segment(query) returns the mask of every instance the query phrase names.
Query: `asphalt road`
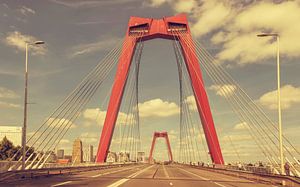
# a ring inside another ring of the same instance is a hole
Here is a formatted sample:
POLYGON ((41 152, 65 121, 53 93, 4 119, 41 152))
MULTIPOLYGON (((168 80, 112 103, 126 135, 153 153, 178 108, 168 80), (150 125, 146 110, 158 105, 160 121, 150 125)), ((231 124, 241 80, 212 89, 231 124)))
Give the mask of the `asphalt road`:
POLYGON ((176 165, 144 165, 140 166, 131 166, 86 172, 70 175, 59 175, 48 177, 44 177, 28 180, 11 182, 6 184, 0 184, 0 186, 14 186, 27 187, 40 186, 44 187, 53 186, 61 186, 65 187, 70 186, 89 186, 102 187, 106 186, 111 187, 164 187, 162 186, 171 187, 175 186, 182 187, 189 187, 193 186, 202 187, 254 187, 264 187, 271 186, 268 184, 262 184, 239 178, 204 170, 176 165))

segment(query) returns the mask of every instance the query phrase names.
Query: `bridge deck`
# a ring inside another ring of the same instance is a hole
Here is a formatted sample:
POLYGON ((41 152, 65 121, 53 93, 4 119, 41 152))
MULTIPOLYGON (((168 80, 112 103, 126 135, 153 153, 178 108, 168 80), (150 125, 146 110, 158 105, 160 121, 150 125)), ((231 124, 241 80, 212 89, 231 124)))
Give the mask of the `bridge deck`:
POLYGON ((124 186, 140 186, 144 187, 151 186, 178 186, 182 187, 187 186, 223 187, 236 186, 242 187, 253 186, 259 187, 270 186, 269 184, 261 184, 244 179, 243 179, 209 171, 192 168, 186 166, 172 165, 137 165, 133 166, 130 166, 85 172, 72 175, 59 175, 48 177, 43 177, 36 179, 21 181, 17 181, 6 183, 5 186, 78 186, 98 186, 96 187, 105 186, 113 187, 124 186))

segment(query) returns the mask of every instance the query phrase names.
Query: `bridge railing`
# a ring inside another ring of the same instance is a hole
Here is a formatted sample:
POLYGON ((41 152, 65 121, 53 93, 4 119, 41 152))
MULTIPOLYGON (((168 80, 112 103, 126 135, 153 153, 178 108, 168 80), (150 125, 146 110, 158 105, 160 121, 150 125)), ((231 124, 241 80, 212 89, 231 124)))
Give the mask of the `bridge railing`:
POLYGON ((22 179, 31 178, 42 176, 56 175, 61 174, 69 174, 88 171, 105 169, 112 168, 128 166, 137 164, 135 163, 118 163, 116 164, 104 164, 84 165, 80 166, 76 165, 64 167, 56 166, 58 167, 44 168, 39 169, 19 170, 9 171, 0 173, 0 183, 8 181, 12 179, 14 180, 18 180, 22 179))
MULTIPOLYGON (((274 174, 275 172, 273 167, 266 165, 268 166, 256 166, 240 165, 242 166, 234 165, 215 165, 215 168, 225 169, 230 170, 247 171, 255 173, 266 174, 274 174)), ((214 167, 212 164, 211 167, 214 167)))
POLYGON ((192 167, 200 169, 207 170, 224 174, 234 176, 241 178, 245 178, 250 180, 264 182, 272 184, 278 184, 282 185, 284 184, 287 186, 300 186, 300 178, 295 176, 287 176, 275 174, 272 170, 275 169, 270 167, 252 166, 245 166, 241 168, 241 167, 233 165, 204 165, 204 166, 193 164, 182 164, 184 165, 188 165, 192 167))

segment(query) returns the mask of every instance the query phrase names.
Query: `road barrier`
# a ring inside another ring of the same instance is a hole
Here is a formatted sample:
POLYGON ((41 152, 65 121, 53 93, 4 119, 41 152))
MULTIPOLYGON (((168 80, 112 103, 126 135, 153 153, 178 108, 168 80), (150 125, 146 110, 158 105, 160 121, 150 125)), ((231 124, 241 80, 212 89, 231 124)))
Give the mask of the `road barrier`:
POLYGON ((19 180, 38 177, 54 175, 67 174, 71 174, 81 172, 96 170, 108 169, 109 168, 123 167, 132 165, 136 165, 136 163, 123 163, 121 164, 107 164, 103 165, 83 166, 79 166, 59 167, 50 168, 34 169, 27 170, 9 171, 1 173, 0 174, 0 183, 12 181, 10 180, 19 180))
POLYGON ((182 165, 187 165, 194 168, 211 171, 224 174, 247 179, 249 180, 261 182, 276 185, 282 185, 292 187, 299 187, 300 185, 300 178, 298 177, 287 176, 271 174, 268 168, 251 166, 251 170, 249 171, 241 170, 237 167, 233 166, 219 165, 211 166, 203 166, 184 164, 179 164, 182 165))

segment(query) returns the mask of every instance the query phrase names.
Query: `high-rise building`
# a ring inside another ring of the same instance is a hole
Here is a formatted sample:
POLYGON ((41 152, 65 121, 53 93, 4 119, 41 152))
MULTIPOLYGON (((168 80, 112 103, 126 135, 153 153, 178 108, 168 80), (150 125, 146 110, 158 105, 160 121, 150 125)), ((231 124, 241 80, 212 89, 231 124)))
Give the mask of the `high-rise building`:
POLYGON ((57 159, 57 157, 53 151, 48 151, 47 150, 46 155, 49 155, 47 159, 47 163, 55 163, 57 159))
POLYGON ((94 162, 93 149, 93 145, 89 145, 88 152, 88 156, 87 161, 90 162, 94 162))
POLYGON ((107 162, 116 162, 117 160, 117 154, 114 152, 109 152, 107 155, 106 163, 107 162))
POLYGON ((64 157, 64 149, 61 149, 57 150, 57 159, 63 159, 64 157))
POLYGON ((137 155, 137 162, 145 162, 145 152, 138 152, 137 155))
POLYGON ((83 161, 83 157, 82 142, 78 137, 74 142, 73 145, 72 158, 72 162, 76 164, 78 163, 82 163, 83 161))
POLYGON ((20 145, 21 145, 22 139, 22 127, 12 126, 0 126, 0 142, 6 135, 6 138, 12 142, 15 146, 20 145))
POLYGON ((118 155, 118 162, 129 162, 130 160, 130 154, 125 152, 124 154, 124 152, 120 152, 118 155))

